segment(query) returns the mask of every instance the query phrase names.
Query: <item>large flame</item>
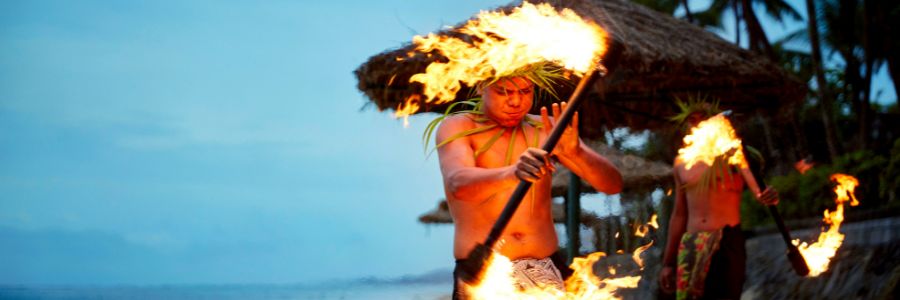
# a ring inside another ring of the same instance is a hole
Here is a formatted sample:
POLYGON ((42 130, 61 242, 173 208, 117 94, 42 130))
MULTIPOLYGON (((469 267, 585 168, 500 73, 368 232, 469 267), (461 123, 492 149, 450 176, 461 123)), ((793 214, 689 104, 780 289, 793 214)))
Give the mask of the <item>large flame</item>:
POLYGON ((729 120, 723 114, 719 114, 701 122, 696 126, 692 128, 690 133, 684 137, 684 147, 678 150, 678 159, 685 164, 685 168, 690 169, 695 163, 703 163, 710 167, 718 157, 726 157, 728 164, 746 168, 746 162, 743 155, 741 140, 737 136, 729 120))
MULTIPOLYGON (((474 299, 564 299, 568 300, 581 299, 622 299, 614 293, 621 288, 636 288, 641 276, 621 276, 601 279, 593 273, 593 268, 596 262, 607 255, 602 252, 595 252, 583 258, 575 258, 570 266, 575 273, 565 281, 565 291, 549 286, 537 287, 524 290, 517 289, 513 277, 513 264, 507 257, 495 252, 487 262, 482 280, 474 285, 465 287, 474 299)), ((636 249, 631 258, 643 270, 643 262, 639 255, 653 245, 653 241, 636 249)), ((616 270, 610 266, 609 273, 615 276, 616 270)))
MULTIPOLYGON (((604 252, 595 252, 583 258, 575 258, 570 266, 574 273, 565 283, 565 292, 554 287, 541 287, 524 290, 517 290, 513 276, 513 263, 506 257, 494 252, 485 264, 485 272, 481 281, 474 285, 465 287, 475 299, 621 299, 614 293, 621 288, 636 288, 641 277, 636 275, 632 276, 620 276, 600 279, 592 271, 597 261, 606 256, 604 252)), ((638 247, 630 256, 641 271, 644 267, 644 262, 640 255, 653 245, 653 240, 645 245, 638 247)), ((658 230, 657 215, 653 214, 648 222, 641 225, 636 235, 643 237, 651 226, 658 230)), ((610 275, 616 275, 617 270, 611 265, 608 270, 610 275)), ((616 253, 625 253, 620 250, 616 253)))
POLYGON ((831 212, 826 209, 824 213, 824 222, 831 225, 827 231, 821 233, 815 243, 811 244, 804 243, 799 243, 799 238, 793 241, 804 257, 810 270, 809 276, 817 276, 828 270, 829 262, 843 242, 844 235, 839 232, 839 229, 843 220, 844 203, 849 201, 851 206, 857 206, 858 202, 854 194, 855 187, 858 185, 858 180, 850 175, 840 174, 834 174, 829 178, 838 183, 834 190, 836 194, 836 210, 831 212))
POLYGON ((606 32, 595 24, 584 20, 569 9, 558 11, 547 3, 535 4, 524 2, 509 13, 483 11, 457 31, 472 38, 464 40, 459 38, 432 34, 414 37, 415 51, 425 53, 436 51, 448 60, 434 62, 426 67, 426 71, 412 76, 409 81, 423 83, 425 99, 409 98, 397 108, 396 117, 405 117, 417 111, 422 101, 438 104, 452 101, 463 84, 473 86, 482 81, 512 73, 537 62, 551 62, 560 65, 578 75, 588 72, 606 51, 606 32))

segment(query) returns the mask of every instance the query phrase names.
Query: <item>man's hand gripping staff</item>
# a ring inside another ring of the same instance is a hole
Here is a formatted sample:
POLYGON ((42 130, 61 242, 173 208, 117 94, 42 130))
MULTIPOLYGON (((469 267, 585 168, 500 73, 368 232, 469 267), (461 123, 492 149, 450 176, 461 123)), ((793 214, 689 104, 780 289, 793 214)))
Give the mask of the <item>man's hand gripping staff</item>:
MULTIPOLYGON (((557 171, 552 162, 552 153, 546 151, 540 148, 529 148, 520 157, 515 170, 515 174, 519 179, 533 183, 538 181, 545 176, 551 175, 557 171)), ((572 151, 577 151, 580 146, 580 140, 578 136, 578 114, 576 111, 571 121, 566 127, 554 152, 560 155, 571 155, 572 151)), ((541 107, 541 116, 543 124, 542 130, 550 137, 552 129, 556 127, 561 117, 561 111, 565 111, 568 106, 566 102, 559 104, 553 103, 551 107, 554 119, 550 119, 547 107, 541 107)))

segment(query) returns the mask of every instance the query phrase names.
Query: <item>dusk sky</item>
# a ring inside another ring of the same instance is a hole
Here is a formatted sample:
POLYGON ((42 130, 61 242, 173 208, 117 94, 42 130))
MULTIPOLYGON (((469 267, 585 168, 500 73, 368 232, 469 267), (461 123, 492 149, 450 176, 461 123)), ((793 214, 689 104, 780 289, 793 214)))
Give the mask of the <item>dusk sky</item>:
MULTIPOLYGON (((96 284, 297 283, 372 276, 388 278, 453 267, 451 226, 423 226, 415 220, 443 197, 436 156, 426 160, 421 143, 421 131, 433 115, 413 117, 409 129, 389 114, 366 107, 352 71, 371 56, 409 41, 413 35, 431 32, 508 1, 11 1, 0 1, 0 266, 0 284, 96 284)), ((887 97, 894 95, 882 72, 879 79, 887 97)))

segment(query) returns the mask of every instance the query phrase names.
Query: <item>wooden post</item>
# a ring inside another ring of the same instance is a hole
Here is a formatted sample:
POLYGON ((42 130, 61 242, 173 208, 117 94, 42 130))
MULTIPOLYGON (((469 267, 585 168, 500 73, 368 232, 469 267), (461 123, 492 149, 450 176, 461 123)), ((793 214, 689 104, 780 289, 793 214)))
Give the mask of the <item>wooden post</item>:
POLYGON ((572 171, 565 204, 566 210, 566 214, 567 250, 567 264, 571 264, 573 259, 579 255, 580 241, 580 218, 581 214, 580 201, 581 179, 572 171))

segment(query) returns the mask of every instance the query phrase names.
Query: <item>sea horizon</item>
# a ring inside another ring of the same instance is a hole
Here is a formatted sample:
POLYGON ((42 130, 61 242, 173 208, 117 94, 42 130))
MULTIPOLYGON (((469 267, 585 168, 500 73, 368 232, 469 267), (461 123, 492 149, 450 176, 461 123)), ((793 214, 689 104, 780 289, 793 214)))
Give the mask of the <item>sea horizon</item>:
POLYGON ((442 268, 420 274, 386 278, 371 276, 349 279, 335 279, 316 282, 276 283, 249 283, 141 284, 36 284, 0 283, 0 299, 138 299, 183 299, 187 300, 202 299, 421 299, 441 299, 449 297, 452 289, 452 273, 450 269, 442 268))

